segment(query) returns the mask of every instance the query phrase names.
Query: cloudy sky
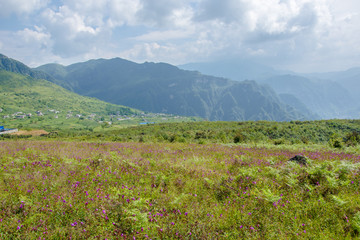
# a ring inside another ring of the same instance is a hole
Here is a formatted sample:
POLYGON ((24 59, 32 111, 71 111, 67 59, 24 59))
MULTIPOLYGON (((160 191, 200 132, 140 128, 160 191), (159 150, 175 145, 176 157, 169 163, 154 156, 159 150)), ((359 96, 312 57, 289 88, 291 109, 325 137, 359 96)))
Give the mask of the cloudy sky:
POLYGON ((303 72, 340 70, 360 66, 360 0, 175 0, 0 0, 0 53, 21 61, 32 67, 51 62, 55 62, 67 65, 76 62, 97 58, 107 58, 120 57, 138 62, 150 61, 159 62, 166 62, 176 65, 190 62, 213 61, 224 59, 250 59, 279 68, 303 72))

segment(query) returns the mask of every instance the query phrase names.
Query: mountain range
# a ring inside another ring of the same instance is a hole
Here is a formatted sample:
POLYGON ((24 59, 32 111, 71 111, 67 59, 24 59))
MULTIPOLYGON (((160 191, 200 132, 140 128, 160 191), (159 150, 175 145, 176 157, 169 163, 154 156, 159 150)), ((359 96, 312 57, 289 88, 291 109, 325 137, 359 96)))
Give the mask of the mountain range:
POLYGON ((316 79, 327 80, 331 80, 336 82, 339 84, 349 92, 354 100, 359 101, 360 99, 360 67, 358 68, 352 68, 345 71, 336 72, 320 73, 316 73, 308 74, 308 77, 316 79))
POLYGON ((53 109, 64 113, 71 112, 88 115, 92 114, 107 115, 116 113, 129 115, 139 113, 140 111, 123 106, 107 103, 94 98, 84 97, 55 84, 50 81, 59 82, 44 72, 35 70, 28 67, 24 64, 18 61, 9 58, 0 54, 0 107, 4 115, 12 114, 18 112, 22 112, 26 113, 40 111, 44 112, 53 109))
POLYGON ((64 66, 57 64, 48 64, 38 67, 36 71, 43 71, 59 81, 64 85, 68 85, 70 90, 82 95, 94 97, 110 103, 119 104, 151 112, 168 113, 189 116, 198 116, 210 120, 238 121, 243 120, 266 120, 285 121, 295 119, 306 119, 304 115, 292 107, 283 103, 275 92, 269 87, 260 85, 253 81, 234 81, 219 77, 204 75, 196 71, 189 71, 164 63, 153 63, 147 62, 140 64, 118 58, 112 59, 100 59, 64 66))
POLYGON ((233 60, 185 64, 178 67, 190 70, 197 69, 206 74, 213 74, 217 76, 224 76, 237 81, 252 80, 270 87, 278 94, 283 102, 293 107, 301 112, 311 119, 353 118, 360 118, 360 94, 360 68, 353 68, 345 71, 321 73, 314 73, 306 74, 283 70, 278 70, 255 62, 236 59, 231 59, 233 60))
POLYGON ((185 70, 169 64, 147 62, 140 64, 119 58, 91 60, 66 66, 52 63, 33 69, 20 62, 0 54, 0 69, 20 74, 37 79, 44 79, 77 94, 95 98, 110 103, 138 109, 149 112, 166 113, 187 116, 196 116, 211 120, 239 121, 244 120, 271 120, 278 121, 324 119, 335 118, 358 118, 360 107, 356 102, 357 98, 356 91, 358 85, 356 80, 360 74, 360 69, 354 69, 344 73, 339 72, 319 74, 298 74, 288 71, 281 71, 259 64, 242 61, 235 63, 224 61, 218 64, 214 63, 209 64, 205 63, 180 66, 189 68, 199 66, 206 73, 210 69, 216 72, 217 77, 205 74, 192 70, 185 70))

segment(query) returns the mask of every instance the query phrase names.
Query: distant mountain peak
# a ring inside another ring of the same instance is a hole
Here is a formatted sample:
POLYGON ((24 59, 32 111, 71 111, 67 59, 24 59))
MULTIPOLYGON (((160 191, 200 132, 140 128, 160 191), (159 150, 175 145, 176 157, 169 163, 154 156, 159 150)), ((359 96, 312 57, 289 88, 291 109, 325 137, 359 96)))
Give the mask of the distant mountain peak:
POLYGON ((63 87, 68 88, 70 87, 53 77, 49 74, 43 71, 33 69, 21 62, 8 57, 2 54, 0 54, 0 70, 5 70, 11 72, 17 73, 30 76, 36 79, 43 79, 48 81, 53 82, 63 87))
POLYGON ((57 69, 48 65, 37 68, 44 71, 56 78, 55 73, 62 77, 61 82, 70 85, 74 92, 87 96, 95 97, 108 102, 124 105, 151 112, 163 112, 188 116, 197 116, 212 120, 280 120, 303 119, 302 115, 293 110, 291 114, 272 90, 264 86, 260 86, 254 81, 238 82, 219 77, 203 75, 198 72, 183 70, 170 64, 149 62, 137 63, 118 58, 105 60, 100 59, 70 65, 64 68, 62 75, 58 74, 57 69))

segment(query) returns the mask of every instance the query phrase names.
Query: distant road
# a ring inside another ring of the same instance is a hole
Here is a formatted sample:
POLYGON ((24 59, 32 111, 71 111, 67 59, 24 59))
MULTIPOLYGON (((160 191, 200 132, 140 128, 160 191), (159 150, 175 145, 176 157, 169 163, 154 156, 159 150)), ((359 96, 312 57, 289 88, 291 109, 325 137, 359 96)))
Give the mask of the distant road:
POLYGON ((15 133, 18 132, 18 129, 5 129, 4 131, 0 132, 0 135, 5 134, 15 133))

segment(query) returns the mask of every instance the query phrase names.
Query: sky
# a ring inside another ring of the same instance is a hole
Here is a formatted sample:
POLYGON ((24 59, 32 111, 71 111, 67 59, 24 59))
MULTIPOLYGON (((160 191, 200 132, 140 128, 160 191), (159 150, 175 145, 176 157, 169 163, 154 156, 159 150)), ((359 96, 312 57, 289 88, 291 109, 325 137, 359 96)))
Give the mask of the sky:
POLYGON ((285 69, 301 72, 320 72, 344 70, 353 67, 360 67, 360 0, 174 0, 0 0, 0 53, 34 67, 49 63, 58 63, 66 65, 91 59, 120 57, 137 62, 165 62, 176 65, 194 62, 202 62, 232 59, 247 59, 281 69, 285 69))

